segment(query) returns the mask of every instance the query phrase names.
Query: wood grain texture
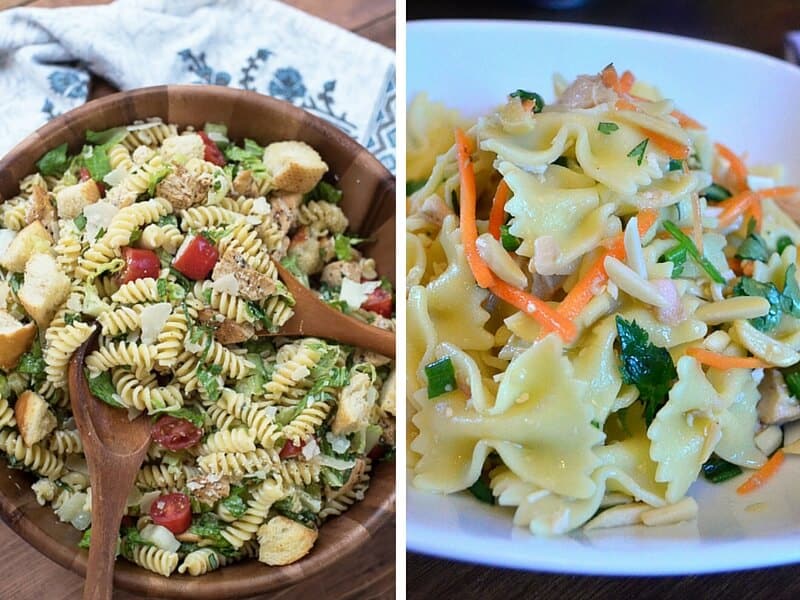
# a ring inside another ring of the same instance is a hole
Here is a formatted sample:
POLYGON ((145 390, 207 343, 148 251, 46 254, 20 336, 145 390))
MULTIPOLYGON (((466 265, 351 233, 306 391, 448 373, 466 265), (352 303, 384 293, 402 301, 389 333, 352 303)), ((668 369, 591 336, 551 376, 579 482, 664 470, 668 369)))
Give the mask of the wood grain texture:
MULTIPOLYGON (((386 523, 373 531, 368 541, 349 555, 315 573, 304 573, 301 583, 269 594, 251 597, 285 599, 303 597, 332 598, 351 598, 384 600, 395 597, 395 520, 392 512, 385 515, 386 523)), ((79 597, 84 579, 53 562, 25 543, 5 524, 0 521, 0 552, 4 558, 0 571, 0 598, 12 598, 20 600, 63 599, 79 597)), ((286 2, 351 30, 361 30, 358 34, 389 47, 394 47, 394 4, 385 0, 351 0, 331 2, 312 0, 293 0, 286 2)), ((390 191, 387 181, 381 181, 372 190, 379 199, 391 198, 391 202, 377 202, 372 210, 365 210, 366 201, 358 207, 357 225, 366 233, 373 226, 377 227, 394 213, 393 181, 390 191)), ((378 468, 385 473, 375 491, 369 493, 361 511, 378 515, 377 496, 384 497, 394 486, 394 465, 383 464, 378 468)), ((84 4, 103 4, 105 0, 42 0, 27 4, 38 7, 69 6, 84 4)), ((372 160, 365 152, 339 174, 357 182, 362 162, 372 160)), ((101 79, 92 79, 91 98, 99 98, 116 90, 101 79)), ((350 517, 329 522, 329 534, 336 538, 337 531, 347 528, 350 517)), ((385 249, 374 248, 380 271, 395 260, 384 257, 385 249)), ((118 590, 113 597, 119 600, 137 600, 146 597, 118 590)), ((28 506, 32 513, 43 516, 50 513, 50 509, 28 506)), ((17 529, 20 525, 19 516, 15 512, 10 520, 17 529)), ((248 579, 241 574, 231 574, 227 577, 232 580, 248 579)), ((7 8, 8 0, 0 0, 0 8, 7 8)), ((147 597, 161 597, 151 592, 147 597)), ((287 573, 298 570, 287 569, 287 573)), ((0 477, 6 478, 6 471, 0 477)))
MULTIPOLYGON (((800 580, 797 567, 791 566, 706 576, 647 578, 617 577, 587 577, 524 572, 473 565, 412 554, 407 559, 408 598, 458 598, 462 600, 482 600, 528 598, 551 600, 574 598, 585 600, 649 599, 666 600, 744 598, 800 598, 800 580)), ((639 0, 589 1, 584 7, 566 10, 547 10, 534 7, 534 0, 504 0, 493 2, 470 0, 407 0, 408 19, 433 18, 471 18, 547 20, 592 23, 636 28, 696 37, 740 46, 781 57, 785 31, 800 29, 800 2, 793 0, 778 0, 758 3, 747 0, 728 0, 721 2, 686 0, 644 3, 639 0)))

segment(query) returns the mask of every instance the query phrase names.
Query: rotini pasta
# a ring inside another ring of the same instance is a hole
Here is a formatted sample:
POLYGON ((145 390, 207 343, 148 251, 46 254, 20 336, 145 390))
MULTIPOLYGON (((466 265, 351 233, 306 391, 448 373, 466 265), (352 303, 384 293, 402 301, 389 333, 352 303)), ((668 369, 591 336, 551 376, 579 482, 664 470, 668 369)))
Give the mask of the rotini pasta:
MULTIPOLYGON (((26 340, 16 355, 0 368, 0 453, 12 467, 29 472, 36 501, 53 509, 57 518, 85 532, 90 527, 93 502, 82 440, 72 418, 66 370, 73 353, 98 330, 85 362, 90 389, 97 397, 133 417, 140 413, 153 420, 152 440, 128 498, 126 513, 137 526, 120 528, 120 556, 165 577, 176 571, 196 577, 238 560, 260 557, 263 549, 256 532, 261 525, 278 517, 299 520, 308 531, 363 496, 367 483, 361 460, 378 445, 393 446, 393 422, 384 411, 367 414, 346 435, 332 432, 341 396, 353 373, 370 372, 369 389, 388 379, 393 364, 382 356, 374 367, 361 351, 322 340, 259 336, 263 331, 276 332, 294 315, 294 299, 278 276, 275 260, 302 275, 300 264, 344 262, 359 295, 367 297, 378 284, 375 269, 363 269, 358 236, 345 236, 347 219, 335 201, 342 193, 319 179, 324 170, 314 151, 301 142, 280 142, 276 147, 291 157, 309 153, 315 159, 305 166, 290 158, 312 189, 308 196, 282 189, 264 164, 265 149, 250 139, 223 155, 208 140, 225 138, 224 128, 209 123, 209 137, 155 119, 101 132, 108 161, 87 164, 88 149, 78 156, 58 157, 59 172, 35 173, 20 181, 20 193, 0 206, 0 229, 10 242, 0 264, 0 322, 10 336, 26 340), (166 512, 181 510, 187 527, 180 532, 164 527, 166 512)), ((322 300, 342 308, 348 303, 342 279, 319 283, 316 278, 308 282, 322 300)), ((350 312, 363 321, 391 321, 391 297, 373 310, 363 299, 350 312)))

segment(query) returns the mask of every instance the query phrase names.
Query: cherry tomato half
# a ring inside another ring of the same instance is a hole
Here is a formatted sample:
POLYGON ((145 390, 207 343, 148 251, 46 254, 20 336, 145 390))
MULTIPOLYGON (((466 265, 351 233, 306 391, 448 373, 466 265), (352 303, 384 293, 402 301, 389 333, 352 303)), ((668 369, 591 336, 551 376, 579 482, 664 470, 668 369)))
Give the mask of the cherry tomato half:
POLYGON ((172 493, 160 496, 153 501, 150 508, 150 515, 154 523, 165 527, 175 534, 180 534, 187 530, 191 524, 192 519, 191 510, 191 503, 189 497, 182 493, 172 493))
POLYGON ((190 279, 195 280, 202 280, 206 278, 213 269, 219 258, 219 252, 214 244, 201 235, 196 235, 187 240, 179 249, 173 262, 173 267, 190 279))
POLYGON ((362 309, 377 313, 384 317, 388 318, 391 317, 392 311, 392 297, 390 293, 380 288, 375 288, 361 305, 362 309))
POLYGON ((204 144, 204 160, 211 162, 219 166, 225 166, 226 162, 225 158, 222 152, 213 140, 210 139, 206 132, 202 131, 198 133, 204 144))
POLYGON ((147 277, 158 278, 161 267, 160 261, 156 253, 150 250, 130 247, 122 247, 122 254, 125 264, 123 270, 120 274, 119 279, 120 283, 125 283, 147 277))
POLYGON ((305 445, 305 442, 301 442, 300 445, 295 445, 291 440, 287 440, 279 454, 280 459, 291 458, 296 457, 301 454, 302 450, 305 445))
POLYGON ((169 415, 165 415, 158 420, 153 429, 152 438, 163 447, 174 451, 184 449, 193 446, 199 442, 203 433, 202 429, 184 419, 180 419, 169 415))

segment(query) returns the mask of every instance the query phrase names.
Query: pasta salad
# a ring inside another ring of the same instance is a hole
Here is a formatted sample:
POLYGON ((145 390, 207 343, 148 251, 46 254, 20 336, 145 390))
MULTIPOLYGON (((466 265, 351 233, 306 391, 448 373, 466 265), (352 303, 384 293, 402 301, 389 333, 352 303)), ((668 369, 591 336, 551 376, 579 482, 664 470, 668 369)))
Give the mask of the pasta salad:
POLYGON ((658 525, 694 519, 698 508, 689 488, 701 476, 714 484, 735 478, 735 493, 746 494, 766 484, 789 454, 800 453, 800 287, 796 266, 800 188, 782 185, 782 167, 749 165, 726 145, 712 142, 704 127, 652 87, 609 65, 601 73, 568 82, 556 76, 556 101, 547 105, 540 94, 522 89, 511 92, 505 105, 472 123, 421 95, 409 106, 407 212, 409 466, 414 487, 441 494, 469 490, 481 501, 514 508, 514 523, 538 535, 558 535, 574 530, 636 525, 658 525))
POLYGON ((277 331, 292 317, 294 300, 276 274, 276 260, 330 304, 376 326, 394 330, 392 288, 357 247, 363 240, 347 234, 348 221, 339 204, 343 192, 321 179, 329 167, 312 147, 300 141, 279 141, 264 147, 247 138, 240 146, 228 139, 225 126, 208 123, 201 132, 152 119, 100 132, 87 131, 84 149, 72 156, 66 144, 47 152, 37 163, 38 171, 22 180, 19 195, 0 204, 0 447, 9 465, 38 475, 32 487, 40 504, 50 504, 60 520, 84 531, 81 547, 90 545, 92 496, 87 467, 67 395, 67 366, 72 353, 98 329, 100 343, 85 359, 90 390, 101 400, 135 416, 146 412, 154 421, 152 442, 129 498, 120 534, 119 555, 165 577, 174 572, 199 575, 250 556, 270 565, 286 565, 302 558, 314 546, 320 524, 365 497, 374 461, 392 457, 395 407, 392 361, 374 353, 315 338, 260 337, 260 333, 277 331))

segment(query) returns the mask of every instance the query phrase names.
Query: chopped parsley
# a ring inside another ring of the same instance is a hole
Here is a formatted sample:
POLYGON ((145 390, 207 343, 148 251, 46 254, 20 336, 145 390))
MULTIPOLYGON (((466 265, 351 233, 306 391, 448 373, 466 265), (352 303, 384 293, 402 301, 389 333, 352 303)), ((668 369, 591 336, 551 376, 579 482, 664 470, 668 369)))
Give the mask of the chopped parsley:
POLYGON ((747 237, 738 248, 734 257, 745 260, 754 260, 766 263, 769 258, 769 252, 765 241, 760 235, 750 231, 747 237))
POLYGON ((784 301, 782 295, 773 283, 765 283, 759 282, 750 277, 742 276, 733 288, 733 296, 748 296, 763 297, 769 302, 770 306, 769 312, 763 316, 748 320, 756 329, 763 332, 767 332, 777 327, 782 317, 784 301))
POLYGON ((81 315, 77 313, 67 312, 63 317, 66 325, 72 325, 76 322, 81 322, 81 315))
POLYGON ((678 245, 668 250, 660 257, 659 262, 671 262, 673 265, 673 269, 671 275, 672 279, 679 277, 683 271, 687 257, 687 252, 685 247, 678 245))
POLYGON ((627 155, 628 157, 636 159, 637 165, 641 166, 647 147, 650 138, 645 138, 630 151, 627 155))
POLYGON ((797 281, 796 274, 797 269, 795 264, 790 264, 785 273, 785 281, 784 288, 782 292, 782 307, 785 312, 795 318, 800 318, 800 288, 797 281))
POLYGON ((609 135, 619 129, 619 127, 616 123, 610 122, 600 122, 598 125, 597 130, 605 135, 609 135))
POLYGON ((620 367, 623 383, 635 385, 639 392, 639 401, 644 405, 644 416, 647 426, 651 424, 657 413, 666 402, 668 393, 677 376, 676 368, 668 351, 651 343, 647 332, 634 321, 629 322, 617 315, 616 322, 618 337, 620 344, 620 367))
POLYGON ((526 91, 527 90, 518 89, 508 95, 511 97, 517 97, 524 101, 533 101, 533 113, 541 113, 545 105, 544 99, 538 93, 526 91))

